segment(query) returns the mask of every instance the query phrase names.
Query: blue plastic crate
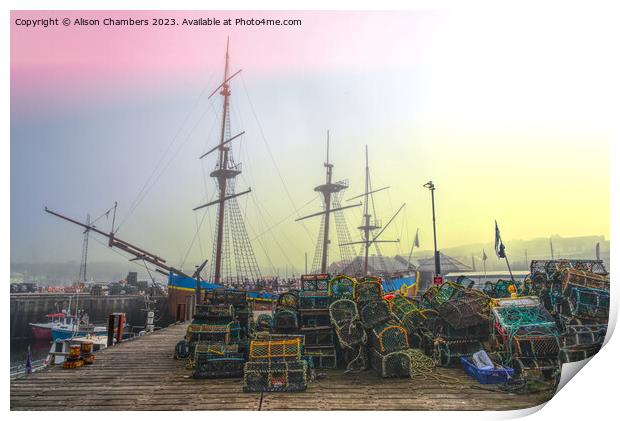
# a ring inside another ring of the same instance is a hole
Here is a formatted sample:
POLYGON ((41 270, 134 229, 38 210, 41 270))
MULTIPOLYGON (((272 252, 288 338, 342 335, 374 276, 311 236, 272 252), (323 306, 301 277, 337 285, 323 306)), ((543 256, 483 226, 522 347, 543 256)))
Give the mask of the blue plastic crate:
POLYGON ((488 369, 478 369, 475 364, 465 357, 461 357, 460 359, 464 369, 467 374, 482 384, 492 384, 505 383, 514 377, 514 369, 502 366, 502 368, 488 369))

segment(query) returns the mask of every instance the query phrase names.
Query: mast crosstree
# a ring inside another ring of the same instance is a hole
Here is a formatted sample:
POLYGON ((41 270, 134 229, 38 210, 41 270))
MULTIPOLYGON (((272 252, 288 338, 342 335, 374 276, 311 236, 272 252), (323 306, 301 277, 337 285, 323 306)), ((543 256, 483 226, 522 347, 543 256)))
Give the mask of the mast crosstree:
POLYGON ((363 266, 360 268, 352 268, 354 272, 360 272, 364 276, 368 275, 368 260, 370 247, 374 245, 376 253, 379 259, 382 271, 388 271, 383 261, 379 245, 379 243, 398 242, 401 240, 379 240, 380 236, 400 212, 406 204, 403 204, 392 217, 385 226, 382 227, 381 222, 376 217, 373 194, 388 189, 390 186, 372 190, 368 157, 368 148, 366 145, 365 156, 366 161, 365 172, 365 192, 357 196, 348 199, 349 201, 357 198, 364 197, 364 212, 362 218, 362 224, 357 228, 361 231, 362 241, 351 242, 344 245, 351 245, 362 244, 363 266), (378 229, 381 229, 380 233, 374 234, 378 229), (372 205, 372 214, 369 206, 372 205))
POLYGON ((361 203, 353 205, 341 206, 340 202, 343 191, 348 188, 348 181, 344 180, 336 182, 332 181, 334 165, 329 160, 329 130, 327 133, 327 148, 326 159, 324 166, 326 170, 325 183, 318 186, 313 189, 322 195, 323 201, 323 211, 319 212, 296 219, 298 221, 317 216, 322 216, 319 236, 317 242, 312 271, 314 272, 327 273, 329 248, 330 240, 329 234, 330 226, 330 214, 334 213, 341 257, 345 264, 350 263, 346 260, 352 258, 353 252, 347 241, 350 243, 350 238, 344 217, 341 212, 346 209, 361 206, 361 203))

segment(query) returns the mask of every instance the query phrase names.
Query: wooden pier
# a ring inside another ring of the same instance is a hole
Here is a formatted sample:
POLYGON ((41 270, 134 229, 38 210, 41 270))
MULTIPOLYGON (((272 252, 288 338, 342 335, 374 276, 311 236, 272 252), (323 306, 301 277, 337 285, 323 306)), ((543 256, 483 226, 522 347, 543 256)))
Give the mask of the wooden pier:
POLYGON ((192 371, 185 369, 185 362, 173 359, 174 346, 184 335, 187 325, 179 324, 157 331, 152 334, 97 352, 94 365, 72 370, 53 367, 10 382, 10 410, 491 410, 506 410, 533 407, 546 401, 549 397, 544 394, 519 395, 478 389, 475 382, 460 369, 438 369, 442 373, 451 376, 455 382, 440 382, 435 380, 381 379, 371 371, 358 374, 344 374, 342 370, 326 370, 324 377, 310 383, 306 393, 243 393, 241 379, 219 379, 195 380, 190 377, 192 371))

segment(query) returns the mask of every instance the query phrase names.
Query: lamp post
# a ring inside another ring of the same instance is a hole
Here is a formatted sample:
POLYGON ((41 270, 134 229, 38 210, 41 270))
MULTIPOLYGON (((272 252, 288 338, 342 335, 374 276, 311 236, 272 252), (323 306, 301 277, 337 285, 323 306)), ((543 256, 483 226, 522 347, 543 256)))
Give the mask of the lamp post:
POLYGON ((430 181, 423 185, 423 187, 427 188, 431 191, 432 209, 433 230, 434 244, 435 271, 435 275, 437 276, 441 274, 440 263, 440 258, 439 253, 437 249, 436 228, 435 210, 434 199, 434 195, 435 187, 432 181, 430 181))

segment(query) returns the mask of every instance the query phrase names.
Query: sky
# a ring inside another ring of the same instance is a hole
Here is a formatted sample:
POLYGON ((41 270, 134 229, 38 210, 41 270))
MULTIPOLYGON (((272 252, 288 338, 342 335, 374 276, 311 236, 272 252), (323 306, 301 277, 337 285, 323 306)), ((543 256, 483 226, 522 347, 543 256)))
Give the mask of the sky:
MULTIPOLYGON (((312 260, 320 221, 293 222, 296 217, 321 210, 321 201, 312 188, 324 181, 326 131, 330 130, 330 155, 336 180, 348 179, 350 186, 345 198, 360 194, 364 187, 364 146, 368 146, 373 187, 391 186, 375 195, 377 217, 386 222, 403 202, 407 205, 383 236, 402 241, 382 247, 383 254, 407 253, 418 227, 422 249, 432 249, 431 194, 421 186, 431 179, 436 185, 437 236, 440 248, 491 241, 496 219, 504 241, 550 236, 609 235, 609 146, 611 131, 611 20, 589 12, 571 13, 558 10, 551 12, 323 12, 11 12, 11 262, 62 262, 81 258, 82 231, 43 212, 45 206, 79 219, 99 217, 117 201, 119 237, 166 257, 171 264, 183 268, 212 255, 214 210, 195 212, 191 209, 212 199, 216 187, 208 175, 215 165, 213 158, 197 159, 218 141, 221 96, 208 97, 221 81, 226 40, 230 39, 231 70, 244 69, 231 83, 231 132, 247 132, 233 148, 235 159, 244 165, 237 191, 250 187, 253 193, 239 199, 263 274, 284 266, 302 269, 305 251, 312 260), (158 27, 80 26, 31 28, 15 25, 16 19, 35 19, 48 17, 103 18, 259 18, 302 19, 302 26, 158 27)), ((122 257, 95 241, 89 251, 90 259, 124 261, 122 257)), ((345 213, 352 237, 357 240, 361 211, 356 208, 345 213)), ((112 221, 104 216, 96 225, 107 231, 112 221)))

